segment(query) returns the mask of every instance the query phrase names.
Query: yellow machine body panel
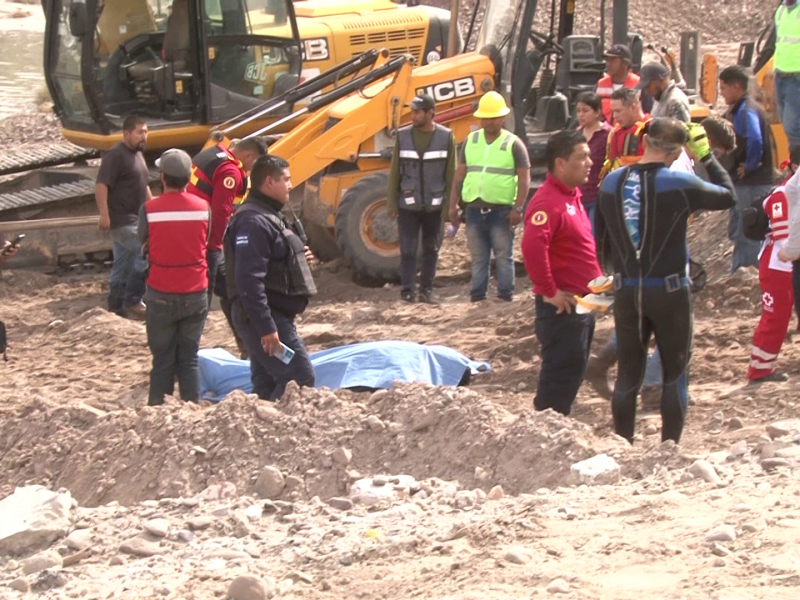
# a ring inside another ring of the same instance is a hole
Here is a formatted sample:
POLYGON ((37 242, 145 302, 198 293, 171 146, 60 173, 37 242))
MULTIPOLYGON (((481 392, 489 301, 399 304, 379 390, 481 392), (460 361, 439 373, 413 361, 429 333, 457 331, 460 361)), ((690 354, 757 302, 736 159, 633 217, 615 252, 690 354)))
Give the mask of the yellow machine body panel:
POLYGON ((453 130, 457 143, 463 141, 470 132, 480 127, 479 121, 472 114, 481 95, 494 88, 494 65, 484 54, 473 52, 448 59, 447 63, 435 63, 412 69, 411 63, 406 63, 397 74, 366 88, 363 93, 349 96, 316 113, 270 147, 270 152, 289 161, 291 165, 293 186, 297 187, 323 171, 336 160, 352 164, 352 170, 321 177, 321 181, 313 184, 315 200, 306 192, 303 213, 322 227, 331 227, 336 210, 344 194, 353 182, 371 173, 388 169, 389 161, 371 156, 394 146, 394 131, 410 122, 410 110, 406 105, 418 93, 430 93, 437 101, 437 120, 453 130))
POLYGON ((776 102, 775 93, 775 80, 773 64, 773 59, 770 59, 759 72, 755 73, 756 87, 756 93, 767 115, 777 152, 775 160, 776 167, 789 159, 789 146, 788 139, 782 126, 776 102))

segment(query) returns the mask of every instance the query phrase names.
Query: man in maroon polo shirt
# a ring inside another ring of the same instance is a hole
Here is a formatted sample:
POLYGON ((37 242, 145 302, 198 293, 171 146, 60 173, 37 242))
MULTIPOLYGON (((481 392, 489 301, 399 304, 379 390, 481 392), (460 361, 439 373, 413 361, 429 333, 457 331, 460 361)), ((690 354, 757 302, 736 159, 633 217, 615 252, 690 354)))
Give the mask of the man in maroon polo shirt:
POLYGON ((585 373, 595 324, 593 314, 577 314, 575 296, 589 294, 588 283, 602 273, 597 261, 595 244, 589 220, 582 205, 579 187, 586 182, 591 168, 590 149, 581 132, 565 130, 554 134, 547 143, 546 154, 548 173, 546 180, 533 197, 526 211, 521 248, 527 273, 532 282, 536 301, 535 331, 541 345, 542 362, 534 406, 536 410, 552 409, 568 416, 585 373))

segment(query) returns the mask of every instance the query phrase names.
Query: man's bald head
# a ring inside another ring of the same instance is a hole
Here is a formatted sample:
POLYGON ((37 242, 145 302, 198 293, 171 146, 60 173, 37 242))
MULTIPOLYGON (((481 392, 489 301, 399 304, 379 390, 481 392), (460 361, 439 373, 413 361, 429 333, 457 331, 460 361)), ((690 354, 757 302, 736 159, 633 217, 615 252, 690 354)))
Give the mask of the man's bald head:
POLYGON ((656 150, 669 154, 680 151, 688 140, 688 134, 683 123, 673 118, 660 117, 654 119, 650 122, 647 130, 648 144, 656 150))

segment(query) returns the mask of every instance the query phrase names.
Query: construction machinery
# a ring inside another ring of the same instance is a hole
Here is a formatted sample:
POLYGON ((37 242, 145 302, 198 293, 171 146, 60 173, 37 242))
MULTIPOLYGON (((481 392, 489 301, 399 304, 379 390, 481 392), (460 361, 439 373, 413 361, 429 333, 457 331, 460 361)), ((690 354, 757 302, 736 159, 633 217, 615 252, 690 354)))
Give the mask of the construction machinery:
MULTIPOLYGON (((548 8, 550 31, 533 30, 538 0, 488 0, 473 50, 416 67, 417 55, 385 50, 358 56, 313 78, 298 82, 304 64, 297 31, 296 7, 305 3, 285 4, 285 18, 272 1, 264 6, 273 16, 261 17, 271 29, 251 37, 226 33, 226 10, 242 6, 243 0, 221 0, 221 21, 209 18, 208 0, 201 4, 189 3, 189 19, 200 36, 191 46, 189 61, 196 66, 182 87, 196 90, 197 105, 155 103, 161 117, 151 117, 150 149, 179 145, 191 150, 202 141, 215 118, 221 119, 229 113, 214 113, 215 92, 245 111, 217 127, 227 136, 279 135, 269 151, 291 161, 295 203, 300 209, 312 247, 323 260, 342 252, 357 271, 382 280, 396 279, 399 263, 396 224, 385 212, 387 172, 397 129, 411 120, 407 103, 418 93, 427 92, 437 100, 437 121, 452 128, 459 143, 480 124, 471 116, 478 98, 491 88, 502 92, 512 110, 505 125, 527 142, 535 181, 544 178, 544 146, 550 134, 569 125, 572 104, 580 92, 593 89, 604 70, 605 20, 599 35, 574 35, 575 4, 573 0, 552 0, 548 8), (224 49, 261 48, 237 63, 238 72, 228 66, 221 71, 240 73, 243 66, 264 65, 264 81, 273 82, 268 101, 254 106, 241 100, 256 92, 254 87, 246 95, 229 89, 217 91, 211 62, 227 56, 224 49), (179 118, 175 108, 203 115, 205 123, 179 118), (297 84, 283 91, 278 84, 295 75, 297 84)), ((95 23, 93 19, 73 15, 75 4, 65 5, 69 0, 47 0, 50 13, 60 15, 56 34, 51 19, 46 56, 52 56, 48 80, 66 130, 83 132, 83 142, 98 147, 126 111, 109 112, 110 96, 96 94, 99 85, 147 67, 150 85, 140 89, 176 91, 181 80, 177 54, 168 52, 169 23, 164 34, 142 33, 127 43, 144 44, 140 61, 126 62, 120 57, 119 67, 106 67, 102 78, 85 56, 96 56, 97 34, 87 26, 81 37, 72 35, 71 18, 77 23, 95 23), (160 56, 154 44, 161 40, 160 56), (52 43, 63 44, 53 52, 52 43)), ((642 62, 642 37, 628 32, 627 0, 612 1, 612 42, 631 44, 635 69, 642 62)), ((680 66, 689 88, 697 87, 697 33, 683 35, 694 61, 680 66)), ((87 14, 98 16, 97 0, 86 0, 87 14)), ((251 14, 238 9, 239 20, 251 14)), ((152 14, 161 14, 157 4, 152 14)))
POLYGON ((196 152, 205 144, 211 129, 272 100, 272 109, 257 119, 246 120, 241 134, 280 120, 273 133, 288 132, 303 119, 282 117, 313 101, 321 93, 341 86, 358 73, 371 68, 378 56, 376 47, 422 64, 445 57, 450 21, 449 12, 432 7, 400 5, 388 0, 94 0, 42 0, 45 14, 44 74, 55 112, 63 125, 62 135, 70 142, 18 147, 0 159, 0 215, 2 232, 23 228, 30 232, 15 264, 49 264, 99 260, 109 252, 111 243, 77 221, 62 220, 94 214, 93 192, 96 170, 85 162, 122 140, 121 123, 128 114, 141 114, 147 119, 150 132, 146 154, 149 162, 169 146, 196 152), (59 231, 33 231, 47 224, 17 223, 33 219, 59 218, 59 231))
MULTIPOLYGON (((472 115, 477 99, 491 88, 502 92, 512 110, 505 125, 526 142, 531 159, 534 185, 545 177, 544 148, 550 133, 567 127, 576 95, 593 89, 603 73, 604 36, 573 35, 575 3, 570 0, 550 3, 550 31, 545 33, 532 30, 537 0, 489 0, 476 46, 477 50, 414 69, 406 57, 393 57, 384 64, 388 77, 320 110, 275 143, 269 151, 290 161, 294 186, 302 186, 302 214, 308 230, 312 231, 311 246, 321 257, 328 258, 340 250, 356 270, 383 281, 397 278, 399 259, 396 226, 385 210, 387 168, 393 151, 395 130, 409 122, 409 109, 404 108, 414 95, 426 91, 438 102, 436 120, 452 129, 458 143, 479 125, 472 115)), ((627 32, 627 1, 613 1, 613 41, 631 44, 635 69, 640 65, 643 49, 641 37, 627 32)), ((698 80, 697 33, 684 34, 685 45, 694 51, 694 64, 688 62, 681 67, 693 96, 698 80)), ((708 115, 708 107, 700 107, 700 117, 708 115)), ((269 126, 257 134, 269 133, 269 126)))
MULTIPOLYGON (((80 147, 105 150, 121 140, 121 124, 125 116, 134 113, 147 117, 150 134, 147 151, 158 153, 169 147, 200 148, 207 139, 211 127, 236 116, 372 48, 385 48, 392 55, 411 55, 419 65, 444 57, 450 17, 449 12, 431 7, 398 5, 388 0, 102 0, 45 0, 47 23, 45 51, 45 76, 56 112, 62 120, 64 137, 80 147)), ((278 132, 289 131, 296 123, 287 121, 278 132)))

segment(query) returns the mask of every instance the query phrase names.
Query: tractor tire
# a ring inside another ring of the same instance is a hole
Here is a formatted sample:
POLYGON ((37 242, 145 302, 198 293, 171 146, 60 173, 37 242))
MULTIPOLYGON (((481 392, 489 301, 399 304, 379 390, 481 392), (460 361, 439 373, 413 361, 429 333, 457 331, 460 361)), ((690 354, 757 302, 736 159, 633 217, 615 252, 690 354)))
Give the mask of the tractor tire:
POLYGON ((303 222, 308 239, 308 244, 316 258, 322 262, 326 262, 331 261, 341 256, 341 250, 337 244, 335 234, 333 228, 324 227, 312 222, 303 222))
POLYGON ((388 184, 388 172, 380 172, 363 178, 353 185, 345 194, 338 208, 335 220, 335 230, 336 240, 345 258, 353 268, 371 278, 383 281, 399 281, 400 253, 396 221, 390 218, 386 212, 386 192, 388 184))

